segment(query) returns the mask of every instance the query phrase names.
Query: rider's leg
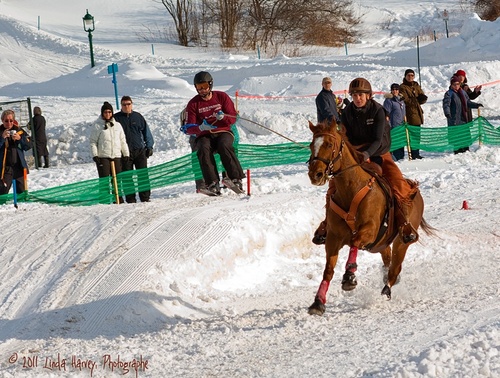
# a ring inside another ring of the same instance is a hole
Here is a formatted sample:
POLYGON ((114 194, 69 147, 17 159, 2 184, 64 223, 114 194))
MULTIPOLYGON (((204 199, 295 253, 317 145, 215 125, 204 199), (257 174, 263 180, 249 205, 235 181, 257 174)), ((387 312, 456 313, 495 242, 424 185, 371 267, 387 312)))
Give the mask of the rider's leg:
POLYGON ((388 180, 396 200, 397 205, 395 209, 396 221, 398 225, 400 234, 405 243, 412 243, 418 241, 418 233, 416 229, 410 222, 410 216, 412 205, 412 201, 418 189, 417 186, 411 186, 407 180, 403 176, 398 166, 394 162, 389 152, 388 153, 381 155, 383 161, 382 166, 384 176, 388 180))

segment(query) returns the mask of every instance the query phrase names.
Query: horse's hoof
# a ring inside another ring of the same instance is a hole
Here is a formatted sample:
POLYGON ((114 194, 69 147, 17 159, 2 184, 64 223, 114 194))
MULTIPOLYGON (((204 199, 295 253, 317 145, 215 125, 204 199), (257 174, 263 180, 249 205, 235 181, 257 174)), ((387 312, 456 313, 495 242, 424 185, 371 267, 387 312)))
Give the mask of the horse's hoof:
POLYGON ((308 311, 309 315, 323 315, 326 309, 326 307, 320 300, 316 298, 313 304, 309 307, 308 311))
POLYGON ((355 274, 351 272, 347 272, 343 275, 342 284, 342 290, 346 291, 350 291, 355 289, 357 285, 357 282, 355 274))
POLYGON ((387 285, 385 285, 381 293, 382 295, 386 295, 388 300, 392 299, 391 298, 391 288, 387 285))

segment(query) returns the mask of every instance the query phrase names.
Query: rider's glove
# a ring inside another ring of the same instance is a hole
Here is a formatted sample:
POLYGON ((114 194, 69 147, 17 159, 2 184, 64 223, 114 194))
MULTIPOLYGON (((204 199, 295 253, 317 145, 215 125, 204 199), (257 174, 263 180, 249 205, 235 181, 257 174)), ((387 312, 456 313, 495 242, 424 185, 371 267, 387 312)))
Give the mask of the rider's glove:
POLYGON ((199 124, 199 130, 202 131, 209 131, 218 127, 214 125, 210 125, 206 120, 203 120, 203 122, 200 126, 199 124))
POLYGON ((221 110, 217 112, 216 115, 216 119, 220 121, 221 120, 224 118, 224 112, 221 110))

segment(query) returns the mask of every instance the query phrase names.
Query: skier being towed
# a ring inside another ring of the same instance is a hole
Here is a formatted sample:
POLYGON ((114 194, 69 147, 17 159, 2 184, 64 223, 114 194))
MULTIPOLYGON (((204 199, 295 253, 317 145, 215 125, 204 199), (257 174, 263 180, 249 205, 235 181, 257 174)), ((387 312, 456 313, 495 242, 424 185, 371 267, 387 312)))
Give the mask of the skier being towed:
POLYGON ((194 76, 194 85, 198 94, 189 101, 186 108, 187 116, 186 124, 181 130, 190 135, 196 134, 195 142, 198 158, 205 183, 208 185, 206 195, 220 195, 220 188, 219 177, 215 162, 214 153, 218 153, 228 177, 236 187, 242 191, 242 180, 245 176, 233 146, 234 136, 231 130, 231 125, 235 122, 237 113, 232 100, 225 92, 212 90, 213 86, 213 79, 209 72, 201 71, 194 76))

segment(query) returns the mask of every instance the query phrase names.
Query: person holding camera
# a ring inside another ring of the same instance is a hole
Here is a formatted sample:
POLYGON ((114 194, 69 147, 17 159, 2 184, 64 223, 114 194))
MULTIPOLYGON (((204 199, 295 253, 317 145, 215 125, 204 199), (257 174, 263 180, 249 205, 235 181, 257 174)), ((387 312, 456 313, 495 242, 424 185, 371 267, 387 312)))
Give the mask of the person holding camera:
POLYGON ((19 127, 15 118, 15 112, 9 109, 2 112, 1 117, 2 124, 0 127, 0 163, 1 173, 0 194, 7 194, 10 190, 14 179, 16 182, 16 193, 19 194, 25 192, 24 169, 28 170, 28 166, 25 159, 24 152, 31 148, 31 140, 23 130, 19 127))
MULTIPOLYGON (((415 72, 411 69, 407 69, 404 74, 403 83, 400 84, 400 94, 404 100, 406 107, 406 115, 407 123, 412 126, 416 126, 420 127, 424 122, 423 110, 421 105, 425 104, 428 98, 424 93, 418 82, 414 81, 415 77, 415 72)), ((420 155, 419 149, 411 148, 411 159, 423 159, 420 155)), ((414 140, 416 144, 420 144, 420 133, 419 131, 414 140)))

